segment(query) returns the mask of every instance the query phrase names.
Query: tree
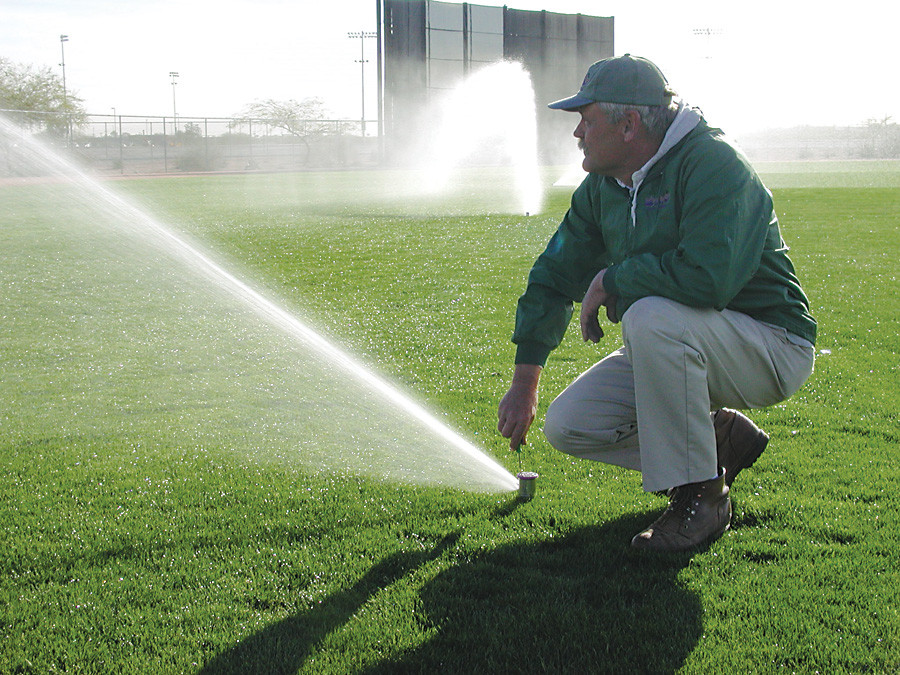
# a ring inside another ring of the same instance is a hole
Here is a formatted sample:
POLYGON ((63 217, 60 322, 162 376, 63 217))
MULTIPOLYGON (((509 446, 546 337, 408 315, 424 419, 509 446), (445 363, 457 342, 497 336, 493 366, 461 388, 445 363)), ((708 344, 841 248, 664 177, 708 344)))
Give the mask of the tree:
POLYGON ((279 101, 272 99, 257 101, 245 107, 241 115, 245 118, 250 118, 266 122, 270 125, 302 138, 325 133, 327 126, 321 121, 327 119, 328 113, 322 100, 311 96, 299 102, 295 100, 279 101))
POLYGON ((0 56, 0 109, 6 110, 23 111, 15 117, 17 122, 28 128, 36 127, 63 134, 70 128, 82 124, 86 119, 86 113, 83 106, 83 100, 74 93, 65 91, 61 80, 49 67, 37 68, 28 64, 16 63, 0 56))
POLYGON ((246 106, 241 114, 242 118, 232 123, 231 127, 240 126, 246 121, 265 123, 272 127, 283 130, 299 139, 305 149, 304 161, 308 162, 311 151, 309 138, 326 135, 328 128, 327 118, 328 112, 320 98, 309 97, 299 102, 295 100, 279 101, 272 99, 257 101, 246 106))

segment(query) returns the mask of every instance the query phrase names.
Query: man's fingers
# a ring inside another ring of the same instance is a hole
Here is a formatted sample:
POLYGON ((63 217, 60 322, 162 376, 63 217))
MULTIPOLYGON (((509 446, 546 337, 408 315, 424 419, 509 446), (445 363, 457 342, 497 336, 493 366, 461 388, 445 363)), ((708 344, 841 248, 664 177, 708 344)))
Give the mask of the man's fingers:
POLYGON ((510 439, 510 450, 516 450, 520 444, 524 444, 527 434, 534 419, 533 415, 524 415, 515 411, 507 412, 503 410, 498 425, 498 429, 502 437, 510 439))
POLYGON ((594 326, 599 327, 596 308, 592 308, 589 304, 582 304, 580 315, 580 327, 583 340, 587 341, 592 339, 594 326))
POLYGON ((606 313, 607 317, 610 322, 615 323, 616 321, 616 314, 615 310, 616 306, 616 300, 617 296, 610 296, 607 301, 606 305, 606 313))
POLYGON ((510 449, 514 451, 521 445, 525 443, 526 435, 531 423, 514 422, 507 420, 502 422, 498 425, 498 429, 503 437, 510 439, 510 449))
POLYGON ((514 433, 510 435, 510 450, 517 451, 521 445, 525 444, 527 429, 519 429, 514 433))
POLYGON ((541 367, 536 365, 518 364, 516 370, 512 384, 498 406, 498 429, 503 437, 510 439, 510 448, 514 450, 521 444, 525 443, 526 436, 535 418, 538 404, 538 383, 541 367))
POLYGON ((596 343, 602 338, 604 334, 602 329, 599 324, 598 308, 592 310, 590 307, 586 308, 583 304, 580 319, 580 324, 583 340, 596 343))
POLYGON ((607 316, 611 319, 609 305, 612 301, 612 296, 605 291, 603 285, 603 279, 607 270, 603 269, 595 276, 582 300, 580 315, 580 323, 583 340, 597 343, 604 335, 599 322, 599 313, 600 307, 606 305, 607 316))

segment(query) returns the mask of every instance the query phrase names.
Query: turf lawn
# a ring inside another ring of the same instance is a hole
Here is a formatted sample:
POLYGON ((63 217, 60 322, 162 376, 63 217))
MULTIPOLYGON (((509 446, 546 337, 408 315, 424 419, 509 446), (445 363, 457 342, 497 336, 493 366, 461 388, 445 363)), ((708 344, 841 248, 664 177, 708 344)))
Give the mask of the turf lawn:
MULTIPOLYGON (((392 673, 897 672, 900 668, 900 475, 898 464, 900 170, 895 163, 875 167, 771 166, 767 175, 792 255, 820 325, 815 374, 790 402, 751 414, 772 436, 769 451, 733 485, 733 529, 696 554, 649 558, 632 553, 627 542, 665 508, 664 498, 642 492, 637 474, 559 455, 534 431, 521 461, 540 475, 536 499, 522 504, 514 495, 375 479, 402 451, 387 432, 366 445, 367 415, 355 415, 352 400, 300 414, 287 394, 312 358, 255 332, 226 301, 172 272, 166 256, 90 225, 104 217, 102 204, 81 203, 57 183, 0 185, 0 268, 3 284, 0 366, 0 673, 392 673), (294 445, 322 433, 373 449, 369 472, 320 455, 314 464, 301 461, 294 445)), ((497 212, 507 189, 487 171, 474 174, 450 197, 423 201, 397 194, 407 176, 390 172, 161 178, 105 183, 208 247, 237 271, 408 391, 515 473, 519 462, 495 431, 496 406, 510 379, 512 315, 529 268, 565 211, 571 188, 550 188, 543 212, 528 218, 497 212)), ((542 411, 555 394, 620 338, 614 326, 600 346, 584 345, 572 329, 544 372, 542 411)), ((339 373, 333 391, 322 389, 323 401, 347 389, 339 373)), ((420 449, 425 459, 441 454, 433 441, 420 449)))

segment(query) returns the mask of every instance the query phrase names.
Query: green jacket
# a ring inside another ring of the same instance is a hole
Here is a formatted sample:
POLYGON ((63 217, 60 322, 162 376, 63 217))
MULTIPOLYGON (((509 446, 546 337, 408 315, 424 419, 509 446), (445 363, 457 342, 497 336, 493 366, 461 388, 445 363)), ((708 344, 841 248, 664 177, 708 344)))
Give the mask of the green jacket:
POLYGON ((573 194, 569 211, 530 273, 526 291, 519 300, 513 342, 517 344, 516 363, 544 364, 550 352, 559 345, 571 318, 574 302, 580 302, 594 276, 605 267, 604 289, 618 297, 614 313, 619 321, 633 302, 645 296, 662 296, 690 306, 734 310, 778 326, 814 344, 817 324, 809 312, 809 303, 797 279, 773 210, 772 197, 746 159, 718 130, 710 127, 695 112, 688 131, 673 141, 670 130, 659 154, 640 172, 633 191, 613 178, 589 174, 573 194))

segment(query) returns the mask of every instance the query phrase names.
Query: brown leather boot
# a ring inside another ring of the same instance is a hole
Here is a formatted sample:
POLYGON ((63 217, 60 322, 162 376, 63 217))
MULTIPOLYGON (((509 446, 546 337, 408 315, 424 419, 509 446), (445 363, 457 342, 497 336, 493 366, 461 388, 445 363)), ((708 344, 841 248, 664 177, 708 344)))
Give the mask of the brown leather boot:
POLYGON ((723 408, 713 413, 713 417, 719 466, 725 469, 725 484, 730 487, 740 470, 751 466, 763 452, 769 440, 769 436, 739 411, 723 408))
POLYGON ((712 480, 679 486, 670 490, 670 502, 664 513, 648 528, 634 537, 631 543, 633 548, 663 552, 675 552, 689 550, 719 537, 729 528, 732 511, 728 487, 723 474, 712 480))

